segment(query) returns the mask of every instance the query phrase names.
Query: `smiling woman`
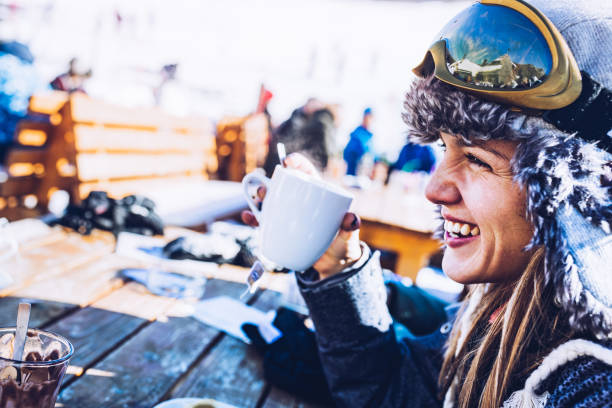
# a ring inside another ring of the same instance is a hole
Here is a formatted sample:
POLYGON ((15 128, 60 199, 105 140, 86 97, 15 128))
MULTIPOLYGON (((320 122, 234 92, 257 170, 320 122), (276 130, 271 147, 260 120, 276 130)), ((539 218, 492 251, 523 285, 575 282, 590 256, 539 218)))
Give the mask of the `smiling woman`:
MULTIPOLYGON (((538 364, 556 349, 571 346, 576 339, 595 336, 606 340, 609 336, 607 311, 602 313, 603 321, 580 313, 581 306, 563 298, 568 291, 575 291, 578 300, 582 295, 605 301, 603 294, 607 289, 602 267, 578 271, 600 285, 592 288, 573 288, 568 285, 567 267, 558 264, 569 260, 566 246, 576 245, 563 235, 571 226, 554 217, 551 208, 563 213, 584 205, 585 197, 573 187, 565 203, 559 195, 560 184, 576 186, 579 180, 589 180, 590 196, 602 198, 590 202, 601 220, 608 218, 609 196, 600 194, 606 190, 599 182, 607 154, 578 139, 573 139, 536 117, 529 117, 492 102, 469 95, 432 77, 416 81, 408 94, 405 104, 407 121, 412 139, 430 142, 438 139, 445 147, 444 157, 432 177, 426 191, 427 198, 439 205, 444 223, 439 233, 446 245, 442 268, 452 279, 470 285, 470 292, 458 316, 449 339, 439 378, 440 390, 447 406, 500 406, 504 400, 537 400, 535 389, 527 389, 530 382, 536 387, 552 380, 539 377, 538 364), (476 227, 479 235, 471 234, 476 227)), ((605 226, 596 221, 582 233, 606 237, 605 226)), ((540 401, 557 398, 553 387, 546 391, 540 401)), ((568 362, 553 361, 548 364, 549 373, 568 362)), ((591 304, 591 313, 599 309, 591 304)), ((577 357, 586 354, 576 351, 577 357)), ((570 370, 567 375, 577 374, 570 370)))
POLYGON ((415 72, 420 76, 412 85, 405 99, 405 117, 410 141, 423 144, 440 141, 446 150, 426 189, 426 198, 439 205, 442 220, 437 234, 445 244, 442 268, 449 277, 468 286, 468 295, 437 333, 424 337, 397 340, 385 302, 384 286, 377 257, 362 243, 360 256, 339 267, 333 263, 356 245, 355 230, 347 229, 337 235, 345 244, 339 252, 328 250, 328 263, 319 262, 297 278, 316 328, 319 352, 331 392, 339 406, 416 407, 612 407, 612 282, 609 262, 612 257, 612 195, 605 176, 612 161, 610 135, 612 119, 612 8, 596 1, 534 0, 538 9, 521 0, 482 0, 453 20, 442 31, 415 72), (533 59, 519 62, 518 57, 534 52, 540 57, 553 56, 544 70, 551 75, 537 77, 533 59), (527 22, 535 32, 516 35, 509 27, 527 22), (494 53, 488 62, 460 47, 494 53), (497 79, 486 76, 493 68, 499 72, 497 79), (503 25, 492 15, 504 15, 503 25), (533 34, 540 40, 534 49, 533 34), (513 47, 484 47, 500 44, 513 47))

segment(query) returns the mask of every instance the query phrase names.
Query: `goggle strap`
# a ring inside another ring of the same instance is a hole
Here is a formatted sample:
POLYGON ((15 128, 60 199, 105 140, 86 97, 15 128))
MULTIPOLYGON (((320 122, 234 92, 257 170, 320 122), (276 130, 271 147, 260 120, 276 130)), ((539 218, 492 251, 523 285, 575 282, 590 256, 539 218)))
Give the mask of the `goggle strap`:
POLYGON ((568 106, 561 109, 545 111, 542 116, 545 121, 553 125, 559 129, 568 133, 572 133, 577 132, 577 136, 589 142, 597 142, 598 146, 612 154, 612 91, 604 87, 589 76, 586 72, 582 71, 582 91, 578 99, 568 106))

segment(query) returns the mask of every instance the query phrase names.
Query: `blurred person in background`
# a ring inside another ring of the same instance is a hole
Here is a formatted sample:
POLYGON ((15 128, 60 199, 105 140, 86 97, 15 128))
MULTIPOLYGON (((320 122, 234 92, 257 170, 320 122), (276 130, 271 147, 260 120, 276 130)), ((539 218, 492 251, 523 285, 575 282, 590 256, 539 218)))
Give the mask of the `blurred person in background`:
POLYGON ((84 86, 86 82, 92 75, 92 70, 84 68, 78 58, 74 57, 69 62, 69 66, 67 72, 60 74, 51 81, 50 85, 52 89, 71 93, 74 92, 79 92, 86 93, 84 86))
MULTIPOLYGON (((368 107, 364 110, 361 124, 350 134, 349 140, 343 152, 343 157, 347 165, 347 175, 357 176, 359 164, 366 155, 372 155, 372 141, 373 135, 371 131, 371 126, 373 119, 373 114, 372 109, 368 107)), ((370 167, 373 166, 374 158, 370 157, 372 162, 370 167)))
POLYGON ((325 171, 330 157, 336 151, 335 138, 336 127, 334 115, 331 108, 316 98, 309 98, 303 106, 294 110, 289 118, 275 129, 270 140, 268 153, 264 165, 264 169, 270 178, 275 167, 279 163, 277 147, 277 143, 283 143, 287 154, 298 152, 307 157, 316 167, 320 171, 325 171))
POLYGON ((154 104, 157 106, 162 106, 162 103, 164 88, 166 88, 168 83, 176 80, 176 76, 177 72, 178 64, 174 63, 175 64, 167 64, 162 67, 160 71, 160 83, 156 86, 153 89, 154 104))
POLYGON ((404 145, 401 151, 396 162, 391 165, 389 171, 390 172, 397 170, 408 172, 421 172, 430 173, 435 165, 435 157, 431 147, 424 145, 420 145, 409 142, 404 145))
MULTIPOLYGON (((540 407, 561 408, 612 407, 612 282, 610 270, 612 255, 612 191, 609 183, 612 155, 612 3, 593 0, 573 1, 517 0, 481 0, 465 10, 444 27, 414 72, 419 76, 406 95, 404 119, 412 142, 425 144, 439 141, 445 150, 426 188, 425 196, 439 207, 442 221, 437 231, 445 246, 441 268, 452 279, 469 287, 463 302, 446 310, 448 321, 430 336, 397 339, 390 317, 378 256, 358 239, 359 218, 347 212, 335 241, 314 265, 296 277, 313 321, 323 370, 336 404, 343 407, 540 407), (470 67, 483 66, 480 76, 458 68, 469 57, 470 67)), ((286 165, 314 173, 314 169, 301 156, 289 156, 286 165)))
POLYGON ((27 45, 17 41, 0 41, 0 171, 4 172, 3 167, 8 150, 14 141, 15 132, 18 122, 26 116, 30 97, 34 92, 45 88, 44 83, 41 79, 34 65, 34 58, 27 45))

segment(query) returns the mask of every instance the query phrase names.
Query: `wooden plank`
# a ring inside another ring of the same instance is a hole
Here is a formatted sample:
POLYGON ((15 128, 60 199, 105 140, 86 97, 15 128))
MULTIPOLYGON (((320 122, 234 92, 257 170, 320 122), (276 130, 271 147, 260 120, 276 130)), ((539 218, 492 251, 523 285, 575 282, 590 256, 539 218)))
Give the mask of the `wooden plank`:
POLYGON ((148 151, 169 153, 174 152, 192 152, 197 151, 204 153, 214 148, 214 136, 209 134, 187 134, 168 131, 161 131, 157 132, 148 130, 110 128, 98 126, 76 125, 74 129, 76 149, 80 151, 101 151, 144 152, 148 151))
POLYGON ((208 181, 204 174, 190 176, 166 177, 145 179, 106 181, 98 181, 81 183, 79 187, 79 193, 81 197, 86 197, 92 191, 106 191, 112 197, 117 198, 121 198, 131 194, 141 194, 154 199, 153 195, 162 194, 166 195, 170 191, 178 189, 183 189, 186 191, 193 188, 198 188, 208 181))
POLYGON ((122 127, 129 127, 145 129, 173 129, 186 132, 203 133, 212 134, 212 128, 210 121, 205 118, 197 117, 180 118, 169 115, 159 108, 131 108, 115 105, 105 102, 93 99, 81 94, 72 94, 70 99, 71 109, 71 116, 76 123, 87 123, 111 125, 122 127))
POLYGON ((164 314, 174 305, 176 299, 153 295, 142 285, 135 282, 130 282, 95 302, 92 306, 119 313, 128 314, 152 321, 166 315, 164 314))
POLYGON ((325 405, 304 401, 288 392, 276 387, 271 387, 270 391, 261 408, 322 408, 333 407, 333 405, 325 405))
POLYGON ((33 148, 15 147, 10 149, 5 163, 7 167, 14 163, 43 163, 45 156, 45 150, 41 148, 33 148))
POLYGON ((69 373, 63 382, 70 381, 73 375, 80 375, 95 362, 114 349, 135 331, 147 323, 147 320, 133 316, 91 307, 80 310, 73 314, 48 327, 49 330, 65 336, 73 345, 75 349, 74 357, 71 359, 69 373))
POLYGON ((76 306, 67 303, 48 301, 42 301, 38 299, 33 299, 21 297, 6 297, 0 299, 0 327, 10 327, 15 325, 18 304, 21 302, 27 302, 32 304, 30 319, 29 327, 33 328, 39 328, 44 326, 50 321, 58 317, 71 310, 76 309, 76 306))
POLYGON ((4 182, 0 183, 0 197, 21 196, 31 194, 35 194, 40 184, 40 179, 33 175, 32 176, 18 177, 12 177, 4 182))
POLYGON ((203 361, 189 373, 188 377, 173 394, 172 398, 187 397, 195 397, 210 398, 241 407, 254 407, 263 391, 265 383, 263 376, 262 357, 254 348, 232 337, 225 336, 221 341, 203 361))
POLYGON ((207 164, 204 155, 197 152, 186 154, 122 154, 106 153, 102 154, 82 153, 77 154, 76 159, 79 171, 78 176, 80 181, 85 181, 153 176, 162 176, 193 173, 192 174, 205 173, 207 164))
POLYGON ((68 99, 69 95, 67 92, 57 91, 48 91, 43 93, 37 93, 30 98, 28 110, 34 113, 53 114, 58 112, 68 99))
MULTIPOLYGON (((156 404, 189 367, 195 362, 211 341, 220 335, 217 330, 207 326, 193 318, 171 318, 166 321, 156 321, 147 326, 72 383, 61 392, 58 401, 65 407, 115 407, 119 406, 140 407, 150 407, 156 404)), ((204 298, 225 295, 237 297, 243 289, 243 285, 216 280, 208 281, 204 298)))
POLYGON ((66 407, 151 407, 162 397, 177 379, 199 355, 203 348, 217 335, 217 331, 192 319, 173 318, 164 323, 156 322, 146 327, 94 367, 86 371, 84 375, 60 393, 58 401, 66 407))
MULTIPOLYGON (((41 215, 40 210, 35 208, 31 209, 20 207, 13 207, 4 207, 0 212, 0 218, 6 218, 10 221, 20 220, 25 218, 38 217, 41 215)), ((6 201, 13 199, 21 200, 21 197, 16 197, 12 196, 6 201)), ((0 204, 4 204, 4 198, 0 197, 0 204)))
POLYGON ((64 239, 47 243, 41 246, 29 247, 25 245, 20 248, 18 257, 13 257, 3 265, 7 270, 14 271, 17 279, 17 283, 0 291, 0 296, 6 296, 33 283, 54 277, 72 269, 88 263, 112 252, 114 245, 114 239, 110 233, 104 231, 94 230, 90 236, 82 236, 76 233, 67 234, 64 239))
MULTIPOLYGON (((187 397, 200 397, 211 398, 241 407, 255 407, 264 390, 265 382, 263 375, 262 357, 254 348, 232 337, 225 336, 202 361, 190 371, 188 376, 172 391, 172 398, 187 397)), ((262 293, 253 306, 262 310, 276 309, 280 301, 280 294, 271 291, 267 291, 262 293)))
POLYGON ((93 303, 105 295, 122 286, 123 282, 120 278, 116 278, 117 271, 123 268, 140 266, 139 262, 112 254, 100 258, 82 267, 74 269, 58 276, 40 280, 14 292, 14 296, 20 296, 74 304, 84 307, 93 303))

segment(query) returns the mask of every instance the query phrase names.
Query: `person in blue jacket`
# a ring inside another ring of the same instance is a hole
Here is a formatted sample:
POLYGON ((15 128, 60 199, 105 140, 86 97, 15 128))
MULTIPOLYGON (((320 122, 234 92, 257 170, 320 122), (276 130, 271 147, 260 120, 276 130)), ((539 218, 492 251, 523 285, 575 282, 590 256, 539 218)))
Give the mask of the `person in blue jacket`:
POLYGON ((416 144, 408 141, 403 147, 395 163, 390 166, 389 173, 395 170, 399 170, 409 172, 423 172, 430 173, 435 165, 435 157, 430 146, 416 144))
POLYGON ((373 117, 373 113, 371 108, 366 108, 363 113, 362 123, 350 134, 350 138, 343 152, 343 157, 347 165, 347 170, 346 174, 351 175, 357 175, 358 165, 365 154, 372 151, 372 142, 373 135, 370 128, 373 117))
MULTIPOLYGON (((404 119, 411 142, 426 144, 438 141, 445 151, 426 188, 426 198, 438 205, 441 221, 436 234, 445 246, 441 269, 452 279, 469 287, 464 301, 447 311, 449 320, 430 336, 397 339, 394 332, 378 256, 359 240, 359 218, 350 212, 345 215, 339 233, 324 255, 310 268, 296 275, 313 322, 323 371, 337 407, 544 407, 549 408, 612 407, 612 182, 612 10, 598 1, 480 0, 452 19, 435 39, 421 64, 414 70, 418 77, 406 94, 404 119)), ((313 173, 302 156, 289 156, 286 164, 313 173)))

